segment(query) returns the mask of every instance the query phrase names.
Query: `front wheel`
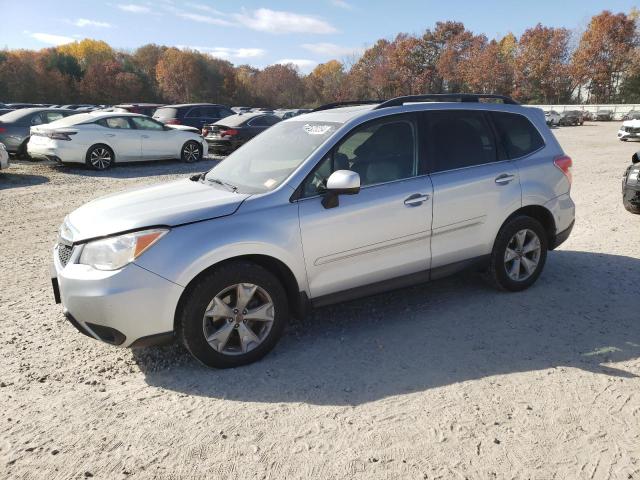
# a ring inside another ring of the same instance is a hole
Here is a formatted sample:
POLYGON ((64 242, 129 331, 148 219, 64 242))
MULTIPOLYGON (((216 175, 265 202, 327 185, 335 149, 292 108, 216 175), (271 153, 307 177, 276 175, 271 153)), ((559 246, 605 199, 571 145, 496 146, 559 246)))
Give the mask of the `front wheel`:
POLYGON ((285 291, 276 277, 261 266, 247 262, 233 262, 221 266, 199 279, 187 293, 182 303, 182 309, 179 313, 179 334, 185 346, 193 356, 206 366, 217 368, 229 368, 251 363, 261 358, 273 349, 281 335, 288 317, 288 305, 285 291))
POLYGON ((202 158, 202 146, 198 142, 194 141, 188 141, 183 145, 181 153, 181 160, 186 163, 194 163, 200 161, 202 158))
POLYGON ((507 222, 498 233, 491 256, 489 275, 494 284, 502 289, 510 291, 521 291, 531 286, 537 279, 541 273, 546 260, 548 245, 546 233, 543 226, 533 218, 525 216, 518 216, 507 222))

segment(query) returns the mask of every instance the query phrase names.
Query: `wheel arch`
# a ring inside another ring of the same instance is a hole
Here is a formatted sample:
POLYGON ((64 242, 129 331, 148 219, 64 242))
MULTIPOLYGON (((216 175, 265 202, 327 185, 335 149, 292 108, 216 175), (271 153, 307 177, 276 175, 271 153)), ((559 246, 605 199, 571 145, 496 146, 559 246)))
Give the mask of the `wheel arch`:
POLYGON ((117 161, 117 156, 116 149, 111 145, 103 141, 99 142, 93 143, 92 144, 88 146, 85 155, 85 161, 88 160, 90 151, 94 148, 100 146, 108 148, 112 153, 113 157, 113 163, 115 164, 117 161))
POLYGON ((556 234, 556 223, 553 215, 551 211, 542 205, 528 205, 520 208, 510 214, 500 227, 501 230, 509 221, 518 216, 527 216, 535 219, 541 223, 544 228, 547 235, 547 243, 551 249, 553 245, 556 234))
POLYGON ((306 293, 301 289, 295 276, 291 269, 282 261, 272 256, 263 254, 245 254, 227 258, 207 267, 190 280, 184 289, 177 304, 174 316, 174 331, 177 331, 179 314, 186 299, 190 291, 200 278, 214 271, 224 265, 235 262, 249 262, 260 266, 271 273, 276 276, 282 285, 286 294, 290 312, 297 317, 303 317, 306 313, 309 303, 306 293))

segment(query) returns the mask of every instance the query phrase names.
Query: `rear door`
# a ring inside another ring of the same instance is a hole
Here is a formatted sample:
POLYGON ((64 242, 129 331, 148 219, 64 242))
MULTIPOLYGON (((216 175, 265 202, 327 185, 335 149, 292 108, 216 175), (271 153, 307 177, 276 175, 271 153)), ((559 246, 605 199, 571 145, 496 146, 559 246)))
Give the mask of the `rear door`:
MULTIPOLYGON (((110 145, 114 150, 116 162, 120 162, 137 161, 141 160, 142 135, 141 131, 134 128, 128 117, 109 117, 100 120, 96 123, 106 128, 100 130, 99 135, 107 145, 110 145)), ((99 137, 95 143, 100 142, 99 137)))
POLYGON ((434 191, 433 202, 433 225, 431 241, 432 269, 448 266, 487 255, 491 252, 497 232, 509 213, 520 207, 522 202, 518 168, 515 163, 507 159, 503 148, 496 140, 496 135, 488 113, 477 110, 439 110, 422 113, 421 128, 423 147, 426 152, 434 191))

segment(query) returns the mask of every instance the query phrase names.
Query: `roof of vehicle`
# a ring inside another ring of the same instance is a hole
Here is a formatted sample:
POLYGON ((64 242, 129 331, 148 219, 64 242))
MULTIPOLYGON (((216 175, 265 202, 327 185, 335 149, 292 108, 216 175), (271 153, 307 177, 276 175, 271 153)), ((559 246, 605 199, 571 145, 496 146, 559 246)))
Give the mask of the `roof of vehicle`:
POLYGON ((191 103, 187 104, 182 104, 164 105, 158 108, 182 108, 187 107, 206 106, 213 106, 226 107, 226 106, 221 104, 207 103, 191 103))
POLYGON ((30 108, 25 108, 12 110, 0 116, 3 122, 13 122, 23 118, 29 115, 44 111, 51 112, 64 112, 66 113, 70 111, 66 109, 57 108, 39 107, 34 107, 30 108))
POLYGON ((231 115, 219 120, 214 123, 215 125, 234 126, 239 126, 253 118, 260 117, 271 117, 276 118, 280 121, 280 117, 269 113, 257 112, 252 112, 250 113, 243 113, 239 114, 231 115))
POLYGON ((56 128, 63 127, 61 128, 82 124, 94 122, 103 118, 118 117, 141 117, 148 118, 147 116, 135 113, 125 112, 114 112, 94 111, 92 112, 80 113, 66 117, 44 125, 47 128, 51 127, 56 128))

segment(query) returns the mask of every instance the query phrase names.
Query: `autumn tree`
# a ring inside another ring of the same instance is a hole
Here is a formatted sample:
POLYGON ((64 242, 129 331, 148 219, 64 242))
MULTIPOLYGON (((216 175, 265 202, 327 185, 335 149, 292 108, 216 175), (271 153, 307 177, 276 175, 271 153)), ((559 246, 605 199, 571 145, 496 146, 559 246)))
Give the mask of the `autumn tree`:
POLYGON ((526 30, 519 39, 515 62, 515 81, 516 85, 515 94, 521 101, 536 103, 560 103, 569 99, 571 92, 571 80, 569 66, 569 47, 570 33, 567 29, 548 27, 538 24, 534 27, 526 30))
POLYGON ((308 97, 311 103, 318 105, 336 101, 347 100, 344 83, 346 74, 342 63, 336 60, 331 61, 318 65, 305 79, 305 83, 308 97))
POLYGON ((254 89, 258 98, 264 106, 274 107, 295 107, 301 105, 304 100, 304 85, 295 66, 290 64, 285 65, 279 64, 267 67, 256 74, 254 78, 254 89))
POLYGON ((88 67, 80 83, 80 92, 84 101, 97 104, 104 103, 114 104, 135 101, 143 95, 144 84, 141 78, 133 73, 124 71, 121 64, 113 60, 109 61, 94 63, 88 67))
POLYGON ((56 48, 61 54, 71 56, 75 58, 81 67, 83 71, 89 68, 92 64, 110 61, 115 59, 116 52, 104 41, 88 39, 83 40, 62 45, 56 48))
POLYGON ((622 13, 614 14, 609 11, 605 11, 593 17, 587 29, 582 36, 573 57, 573 72, 575 76, 581 83, 586 85, 591 97, 590 100, 596 103, 607 103, 616 99, 620 85, 624 78, 626 68, 631 64, 632 53, 637 45, 637 37, 634 18, 628 16, 622 13))

